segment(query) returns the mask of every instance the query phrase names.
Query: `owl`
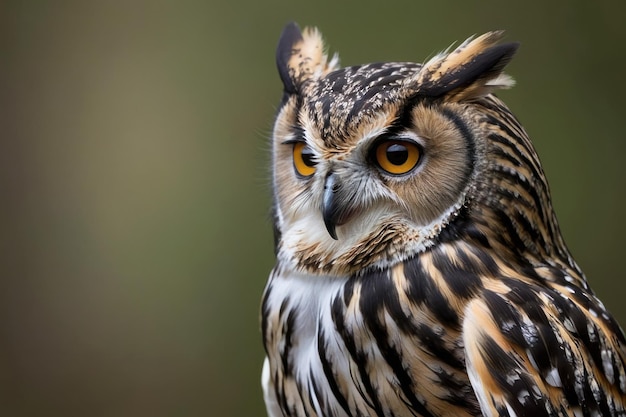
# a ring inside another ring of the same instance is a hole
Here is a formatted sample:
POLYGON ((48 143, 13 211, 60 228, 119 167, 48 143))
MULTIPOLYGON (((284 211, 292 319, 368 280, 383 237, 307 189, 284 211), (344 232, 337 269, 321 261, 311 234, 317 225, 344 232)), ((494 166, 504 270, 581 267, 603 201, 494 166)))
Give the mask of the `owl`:
POLYGON ((513 80, 502 72, 519 46, 515 43, 500 43, 503 32, 491 32, 472 38, 422 63, 386 62, 340 68, 337 56, 327 58, 319 31, 288 24, 279 41, 276 58, 283 91, 273 130, 273 214, 276 260, 264 292, 261 309, 261 325, 266 356, 261 377, 269 417, 420 416, 626 416, 626 342, 620 326, 595 295, 562 239, 542 167, 526 132, 508 108, 492 92, 513 86, 513 80))

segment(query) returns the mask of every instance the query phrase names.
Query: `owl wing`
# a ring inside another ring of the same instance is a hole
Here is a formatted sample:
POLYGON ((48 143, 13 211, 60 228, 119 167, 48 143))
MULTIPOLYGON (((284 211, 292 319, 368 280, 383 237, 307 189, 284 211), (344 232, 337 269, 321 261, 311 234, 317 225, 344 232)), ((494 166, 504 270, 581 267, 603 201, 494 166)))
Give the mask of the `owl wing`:
POLYGON ((468 304, 463 324, 463 338, 465 346, 466 364, 471 383, 485 416, 626 416, 625 339, 620 327, 604 308, 599 300, 581 288, 569 286, 540 287, 536 284, 511 280, 496 285, 468 304))
POLYGON ((262 373, 262 383, 264 399, 266 405, 266 409, 268 417, 280 417, 283 415, 281 411, 276 397, 276 393, 274 387, 270 374, 270 368, 269 359, 266 357, 264 361, 262 373))

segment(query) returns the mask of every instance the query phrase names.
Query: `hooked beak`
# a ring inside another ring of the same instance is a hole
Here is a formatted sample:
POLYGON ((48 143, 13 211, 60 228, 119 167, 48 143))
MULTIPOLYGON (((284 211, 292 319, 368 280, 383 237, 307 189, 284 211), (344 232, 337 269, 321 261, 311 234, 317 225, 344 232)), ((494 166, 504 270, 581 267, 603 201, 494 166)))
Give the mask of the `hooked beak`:
POLYGON ((322 205, 322 212, 324 223, 329 234, 333 239, 338 240, 336 233, 336 222, 338 209, 337 202, 336 193, 339 187, 334 174, 330 173, 326 178, 324 186, 324 191, 322 205))
POLYGON ((351 202, 342 189, 342 185, 336 175, 332 172, 327 175, 324 185, 324 189, 322 205, 322 214, 325 226, 329 234, 333 239, 338 240, 336 232, 336 226, 341 225, 347 222, 354 212, 351 202))

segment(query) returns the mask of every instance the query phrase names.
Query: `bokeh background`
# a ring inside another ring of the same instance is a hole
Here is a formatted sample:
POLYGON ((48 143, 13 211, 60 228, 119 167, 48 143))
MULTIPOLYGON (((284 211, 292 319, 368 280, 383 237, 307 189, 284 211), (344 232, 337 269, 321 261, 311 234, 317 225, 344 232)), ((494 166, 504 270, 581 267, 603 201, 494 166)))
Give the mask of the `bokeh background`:
POLYGON ((16 1, 0 2, 0 416, 264 416, 259 380, 263 355, 258 322, 259 299, 273 261, 271 229, 268 219, 269 195, 268 138, 281 87, 274 65, 274 48, 283 25, 291 20, 319 26, 333 51, 339 51, 344 65, 384 60, 421 60, 471 34, 502 28, 523 45, 508 70, 518 81, 514 89, 500 93, 528 130, 542 158, 566 240, 604 303, 626 324, 624 257, 625 213, 624 133, 626 82, 624 9, 619 2, 476 2, 426 1, 353 2, 333 0, 278 2, 144 1, 16 1))

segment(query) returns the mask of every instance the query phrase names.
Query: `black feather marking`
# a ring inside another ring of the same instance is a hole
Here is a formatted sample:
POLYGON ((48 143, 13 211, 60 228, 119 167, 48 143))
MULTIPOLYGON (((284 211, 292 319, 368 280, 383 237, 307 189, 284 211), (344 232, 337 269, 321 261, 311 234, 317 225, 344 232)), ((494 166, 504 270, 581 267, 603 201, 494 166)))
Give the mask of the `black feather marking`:
MULTIPOLYGON (((532 176, 535 178, 534 185, 545 192, 545 183, 536 180, 543 177, 542 171, 537 159, 532 157, 533 151, 526 146, 521 139, 526 135, 522 132, 517 132, 513 130, 516 127, 520 128, 518 123, 504 123, 502 119, 503 115, 507 114, 506 110, 502 110, 498 113, 498 117, 491 115, 486 115, 485 121, 503 131, 506 135, 501 135, 496 133, 492 133, 487 137, 494 142, 506 147, 514 153, 524 166, 528 167, 532 172, 532 176), (522 146, 523 150, 518 147, 522 146)), ((539 203, 537 207, 541 207, 544 205, 539 203)))
MULTIPOLYGON (((554 296, 554 303, 559 312, 559 317, 562 321, 567 320, 574 328, 571 333, 583 342, 583 344, 597 369, 603 369, 603 361, 602 352, 607 349, 606 342, 606 336, 601 332, 600 328, 587 317, 574 302, 569 299, 558 296, 554 296)), ((620 371, 615 369, 616 363, 613 363, 614 371, 614 375, 619 375, 620 371)), ((599 307, 593 306, 594 310, 599 311, 599 307)), ((622 333, 618 331, 617 334, 622 333)))
POLYGON ((440 361, 456 369, 464 369, 465 365, 462 361, 455 357, 451 351, 445 346, 443 338, 444 334, 437 333, 428 325, 423 323, 416 326, 415 334, 420 340, 425 350, 429 352, 440 361))
POLYGON ((284 375, 288 376, 292 375, 292 371, 295 369, 293 365, 292 360, 291 350, 293 346, 293 334, 295 326, 297 313, 295 309, 291 309, 288 313, 285 321, 284 322, 282 332, 284 341, 285 341, 283 350, 280 353, 284 375))
MULTIPOLYGON (((508 163, 516 167, 520 167, 521 166, 521 162, 517 158, 513 156, 509 153, 504 151, 501 147, 497 147, 490 151, 495 155, 495 156, 504 160, 508 161, 508 163)), ((500 136, 495 134, 492 134, 488 136, 490 137, 495 136, 500 136)))
POLYGON ((328 133, 331 126, 331 106, 333 101, 330 96, 324 96, 319 99, 322 105, 322 109, 321 112, 316 112, 312 113, 314 119, 316 124, 320 123, 319 117, 321 116, 324 117, 323 124, 322 134, 322 138, 324 141, 328 140, 328 133))
POLYGON ((436 245, 453 242, 460 240, 476 245, 471 250, 473 254, 479 258, 485 267, 493 276, 500 270, 494 260, 488 252, 492 248, 488 238, 483 231, 479 229, 474 221, 470 216, 470 209, 468 205, 464 205, 455 217, 436 237, 436 245))
POLYGON ((452 404, 463 408, 476 415, 480 415, 480 408, 478 404, 472 386, 464 379, 460 380, 454 374, 446 371, 443 367, 433 371, 437 376, 441 385, 449 388, 448 389, 443 399, 452 404))
POLYGON ((275 394, 278 402, 282 411, 288 413, 287 416, 293 415, 289 411, 290 409, 287 398, 284 388, 284 378, 279 378, 276 376, 273 377, 274 381, 276 381, 275 387, 275 394))
POLYGON ((503 240, 505 244, 512 244, 512 248, 510 249, 517 248, 521 253, 527 248, 523 240, 520 236, 515 226, 504 207, 499 210, 494 210, 494 214, 497 216, 499 224, 505 229, 506 233, 499 234, 500 238, 509 238, 511 242, 508 242, 504 239, 503 240))
MULTIPOLYGON (((304 417, 311 417, 307 405, 313 404, 310 402, 307 404, 305 400, 310 400, 311 396, 311 393, 309 389, 305 389, 302 385, 300 380, 296 379, 297 393, 300 399, 299 403, 302 404, 302 410, 304 414, 304 417), (308 396, 307 394, 308 391, 308 396)), ((310 389, 310 385, 306 387, 310 389)))
POLYGON ((522 326, 522 321, 518 311, 512 308, 510 304, 499 295, 491 291, 485 291, 483 295, 485 302, 492 314, 491 314, 503 335, 505 335, 508 339, 521 346, 525 345, 525 340, 521 330, 522 326))
MULTIPOLYGON (((522 211, 518 211, 516 214, 515 219, 520 227, 521 231, 525 232, 529 237, 527 246, 538 248, 545 248, 547 245, 543 238, 543 236, 537 229, 532 221, 528 219, 526 215, 522 211)), ((518 197, 517 201, 522 201, 524 200, 518 197)))
POLYGON ((345 307, 342 304, 341 297, 336 297, 333 302, 331 310, 331 315, 337 332, 341 337, 354 363, 357 365, 359 376, 366 391, 361 393, 362 397, 368 406, 376 411, 376 415, 383 416, 381 405, 377 398, 376 394, 369 377, 367 368, 368 358, 366 354, 358 348, 353 334, 350 328, 346 327, 345 307))
POLYGON ((277 205, 278 204, 274 203, 271 212, 272 226, 273 230, 274 244, 274 254, 277 255, 278 253, 278 246, 281 240, 282 233, 279 227, 279 223, 277 213, 277 205))
MULTIPOLYGON (((532 181, 527 178, 520 177, 517 173, 513 173, 506 167, 501 165, 497 172, 500 178, 507 180, 516 187, 520 187, 522 189, 532 198, 532 202, 512 195, 510 190, 503 188, 498 190, 503 196, 506 195, 511 201, 515 201, 517 204, 521 202, 527 202, 526 206, 532 208, 532 212, 537 214, 544 223, 546 220, 546 214, 543 209, 544 204, 542 199, 539 195, 537 188, 537 181, 532 181)), ((540 174, 532 171, 533 178, 537 178, 540 174)), ((530 168, 533 167, 526 165, 530 168)))
POLYGON ((508 410, 505 406, 501 405, 497 405, 496 408, 497 413, 498 411, 498 416, 501 417, 510 417, 510 414, 508 410))
POLYGON ((453 329, 459 329, 459 319, 458 314, 451 306, 449 301, 441 292, 424 269, 421 262, 420 257, 417 256, 408 260, 404 264, 404 271, 409 284, 407 294, 416 304, 423 304, 428 307, 438 320, 445 326, 449 326, 453 329))
POLYGON ((490 337, 486 336, 482 342, 482 346, 484 353, 485 364, 489 370, 489 374, 493 377, 496 382, 501 389, 510 407, 515 411, 517 415, 540 416, 550 416, 551 414, 546 404, 547 398, 541 395, 535 395, 540 390, 533 381, 531 376, 526 373, 517 361, 515 356, 505 351, 490 337))
MULTIPOLYGON (((508 160, 511 163, 517 167, 522 165, 521 161, 523 161, 526 166, 532 166, 532 164, 525 154, 518 149, 517 143, 512 140, 508 137, 495 133, 491 133, 487 136, 490 140, 501 145, 493 150, 498 156, 508 160), (513 155, 501 148, 506 146, 506 149, 513 153, 513 155)), ((504 129, 502 121, 492 116, 488 116, 487 121, 491 124, 504 129)))
MULTIPOLYGON (((545 315, 541 318, 543 313, 541 309, 530 309, 532 313, 528 314, 531 321, 523 321, 519 311, 528 311, 530 305, 536 306, 539 301, 535 293, 527 287, 524 291, 520 285, 515 292, 519 302, 524 300, 523 304, 519 304, 515 307, 499 295, 492 292, 484 292, 484 299, 492 312, 492 316, 504 336, 515 344, 525 349, 533 363, 544 378, 556 368, 560 380, 565 385, 572 377, 571 366, 565 354, 565 348, 558 340, 545 315)), ((570 404, 577 404, 576 400, 570 404)))
POLYGON ((468 182, 475 168, 476 160, 476 147, 474 135, 466 123, 456 111, 443 107, 442 112, 450 121, 454 123, 457 129, 459 130, 467 145, 467 149, 468 159, 471 163, 466 166, 463 174, 463 178, 467 178, 468 182))
POLYGON ((346 119, 349 122, 360 113, 364 106, 371 105, 371 98, 381 93, 391 85, 405 78, 405 75, 401 74, 393 74, 398 70, 392 66, 388 68, 384 68, 371 74, 369 78, 363 78, 361 81, 364 87, 365 93, 357 100, 355 102, 346 119), (380 80, 384 80, 383 84, 380 80))
MULTIPOLYGON (((504 336, 525 350, 544 380, 550 384, 558 384, 569 407, 580 407, 584 415, 612 415, 610 400, 599 387, 595 376, 586 365, 574 367, 573 362, 581 353, 586 358, 592 359, 590 365, 597 369, 603 369, 602 350, 606 349, 606 339, 599 329, 583 312, 579 306, 570 299, 557 293, 553 288, 541 287, 511 279, 504 278, 503 282, 512 289, 506 296, 515 306, 508 303, 499 296, 485 293, 485 298, 496 322, 500 327, 504 336), (538 298, 539 291, 547 296, 558 315, 556 321, 546 315, 544 302, 538 298), (576 342, 572 344, 565 343, 559 333, 562 324, 576 342), (520 310, 527 314, 529 321, 522 321, 519 315, 520 310), (558 380, 553 379, 558 376, 558 380)), ((577 296, 591 302, 582 292, 577 296)), ((613 371, 618 376, 618 370, 613 371)))
MULTIPOLYGON (((415 320, 408 316, 402 308, 396 287, 388 276, 383 279, 378 278, 365 281, 361 293, 361 301, 364 302, 364 298, 376 300, 376 304, 372 303, 366 303, 369 316, 376 317, 380 309, 384 308, 386 313, 390 316, 401 331, 407 334, 411 334, 416 336, 421 340, 423 347, 439 360, 440 360, 453 368, 461 370, 465 369, 465 364, 460 360, 445 346, 444 339, 445 333, 438 333, 429 326, 423 323, 416 323, 415 320), (365 286, 365 282, 370 283, 365 286)), ((385 332, 387 335, 385 323, 378 323, 385 332)))
MULTIPOLYGON (((391 313, 389 309, 391 307, 394 315, 403 314, 399 303, 397 290, 390 279, 388 270, 372 272, 370 276, 364 277, 361 290, 360 307, 364 322, 372 335, 375 339, 379 350, 394 373, 399 383, 402 392, 409 402, 411 408, 424 417, 435 417, 416 396, 413 378, 404 365, 400 354, 389 342, 388 328, 385 322, 381 320, 380 310, 386 307, 386 311, 391 313)), ((376 398, 376 412, 382 411, 378 398, 376 398)))
POLYGON ((273 287, 270 281, 267 286, 263 295, 262 305, 261 326, 263 336, 264 347, 267 353, 268 345, 268 322, 270 314, 271 308, 269 301, 269 297, 273 287))
POLYGON ((280 37, 276 53, 276 62, 279 74, 284 86, 284 92, 288 94, 292 94, 296 93, 296 87, 288 64, 293 52, 294 45, 303 40, 302 34, 298 25, 294 22, 291 22, 286 25, 280 37))
MULTIPOLYGON (((477 247, 470 247, 470 252, 480 260, 483 269, 486 274, 491 276, 495 276, 500 274, 500 269, 492 256, 489 252, 477 247)), ((484 245, 486 249, 491 249, 486 238, 479 230, 477 233, 486 241, 484 245)), ((470 232, 475 229, 475 225, 471 225, 473 226, 467 231, 469 236, 473 238, 479 240, 470 232)))
POLYGON ((479 275, 482 271, 480 266, 476 264, 476 262, 469 258, 463 250, 455 250, 460 263, 459 264, 451 262, 450 258, 445 254, 435 250, 433 253, 433 262, 436 268, 440 270, 443 277, 447 284, 456 296, 467 299, 475 295, 482 286, 482 281, 479 275))
POLYGON ((482 78, 491 78, 496 76, 501 72, 511 59, 519 46, 519 43, 507 43, 491 47, 476 56, 469 62, 461 66, 456 70, 444 75, 432 84, 424 86, 424 89, 420 89, 420 94, 433 97, 439 97, 455 89, 468 86, 482 78))
MULTIPOLYGON (((324 373, 329 384, 330 389, 341 407, 347 414, 350 414, 348 403, 345 397, 340 390, 335 376, 335 372, 333 368, 333 361, 326 356, 326 342, 324 330, 321 326, 318 331, 318 352, 324 373)), ((336 299, 332 306, 333 310, 343 310, 340 300, 336 299)), ((334 311, 334 315, 338 315, 343 314, 339 311, 334 311)), ((314 382, 315 382, 315 378, 311 378, 314 382)), ((322 397, 318 394, 318 399, 322 397)))
MULTIPOLYGON (((380 311, 384 309, 385 313, 393 320, 401 332, 412 335, 418 338, 424 350, 431 353, 438 360, 454 369, 465 370, 465 363, 453 354, 449 347, 445 345, 445 331, 443 327, 441 332, 436 331, 426 324, 417 322, 405 313, 402 307, 398 293, 398 289, 388 273, 376 273, 374 277, 368 277, 364 280, 360 291, 361 299, 361 310, 366 324, 371 333, 375 338, 383 356, 394 372, 408 401, 407 405, 424 415, 428 415, 420 402, 413 394, 415 386, 410 374, 403 363, 401 355, 396 346, 392 346, 389 341, 388 327, 381 317, 380 311), (365 302, 366 298, 376 302, 365 302)), ((453 404, 462 404, 467 407, 478 409, 476 400, 472 389, 467 380, 461 381, 455 379, 456 385, 449 390, 449 394, 443 399, 453 404)), ((450 374, 448 379, 454 377, 450 374)))

